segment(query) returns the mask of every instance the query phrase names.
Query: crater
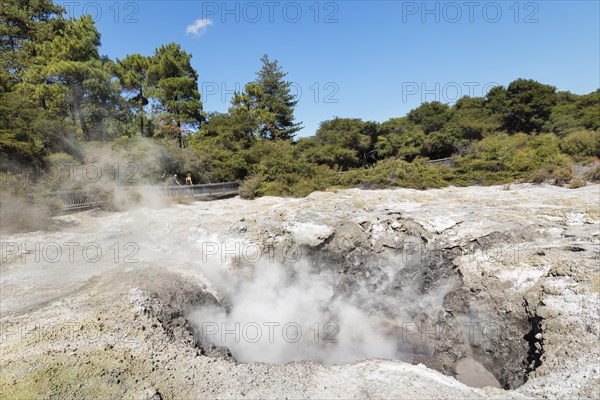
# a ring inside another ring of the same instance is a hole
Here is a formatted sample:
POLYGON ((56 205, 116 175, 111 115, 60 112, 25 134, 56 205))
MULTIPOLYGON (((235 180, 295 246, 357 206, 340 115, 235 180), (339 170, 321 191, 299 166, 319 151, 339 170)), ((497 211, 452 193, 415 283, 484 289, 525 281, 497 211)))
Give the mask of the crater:
POLYGON ((494 299, 480 290, 467 286, 453 261, 463 250, 433 242, 425 235, 411 233, 407 233, 393 246, 374 246, 355 236, 335 235, 314 247, 286 243, 270 250, 278 256, 256 262, 234 259, 225 264, 215 262, 204 271, 216 287, 220 301, 189 308, 185 314, 202 354, 248 363, 263 362, 281 364, 297 361, 309 361, 331 365, 342 365, 369 359, 387 359, 425 365, 473 387, 491 386, 514 389, 525 383, 530 373, 540 366, 543 348, 540 319, 524 304, 505 299, 501 310, 494 299))

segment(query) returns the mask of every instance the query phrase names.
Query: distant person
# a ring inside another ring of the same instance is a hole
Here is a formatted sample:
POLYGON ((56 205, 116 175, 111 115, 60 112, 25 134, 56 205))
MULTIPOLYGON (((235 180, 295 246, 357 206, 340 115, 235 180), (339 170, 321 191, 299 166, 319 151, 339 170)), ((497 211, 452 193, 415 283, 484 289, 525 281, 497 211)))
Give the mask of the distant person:
POLYGON ((181 186, 181 185, 177 178, 177 174, 174 174, 173 177, 172 182, 172 186, 181 186))
POLYGON ((191 174, 192 173, 188 173, 185 179, 185 185, 193 185, 191 174))

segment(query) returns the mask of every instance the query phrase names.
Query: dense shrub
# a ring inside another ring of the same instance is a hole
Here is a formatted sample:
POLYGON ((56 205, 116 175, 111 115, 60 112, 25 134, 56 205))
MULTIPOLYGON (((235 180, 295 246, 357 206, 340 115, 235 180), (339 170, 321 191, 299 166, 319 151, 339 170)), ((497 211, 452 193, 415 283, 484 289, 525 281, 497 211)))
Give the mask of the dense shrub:
POLYGON ((256 144, 252 149, 248 150, 248 157, 253 160, 252 176, 244 181, 242 188, 244 195, 250 198, 257 196, 269 195, 278 196, 305 196, 316 190, 324 190, 333 185, 337 184, 339 173, 326 165, 315 164, 301 157, 300 149, 288 141, 263 141, 256 144))
POLYGON ((586 186, 587 183, 586 183, 585 179, 577 178, 573 178, 569 183, 569 187, 573 189, 574 189, 586 186))
POLYGON ((549 179, 554 179, 559 182, 568 182, 572 174, 572 161, 560 151, 560 140, 552 134, 537 135, 533 136, 524 134, 509 135, 504 132, 486 137, 481 141, 474 144, 467 156, 456 158, 457 174, 464 177, 468 182, 483 184, 498 184, 517 179, 523 179, 533 182, 542 182, 549 179))
POLYGON ((578 159, 582 159, 593 156, 600 157, 600 132, 596 131, 581 131, 581 130, 569 134, 560 142, 560 147, 563 152, 572 156, 578 159))
POLYGON ((453 179, 452 173, 450 169, 446 167, 429 164, 423 159, 418 159, 411 163, 397 159, 386 159, 369 168, 354 170, 350 171, 342 176, 341 181, 342 185, 353 186, 358 185, 363 187, 370 188, 405 187, 418 189, 422 189, 447 186, 453 179))
POLYGON ((239 194, 241 198, 248 199, 253 199, 256 197, 261 180, 261 176, 251 176, 242 182, 239 189, 239 194))

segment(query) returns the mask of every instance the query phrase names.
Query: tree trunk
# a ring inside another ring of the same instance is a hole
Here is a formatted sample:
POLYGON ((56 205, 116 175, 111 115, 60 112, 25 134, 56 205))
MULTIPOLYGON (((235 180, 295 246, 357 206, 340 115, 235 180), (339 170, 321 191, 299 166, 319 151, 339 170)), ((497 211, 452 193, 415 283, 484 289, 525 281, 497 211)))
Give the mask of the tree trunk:
POLYGON ((75 121, 79 120, 79 124, 82 130, 83 137, 85 141, 86 141, 90 140, 89 135, 87 124, 85 120, 85 116, 81 109, 81 105, 79 101, 74 99, 73 104, 73 120, 75 121))
POLYGON ((144 104, 143 89, 144 88, 140 87, 140 101, 139 116, 140 114, 141 137, 144 137, 144 119, 143 110, 144 104))
POLYGON ((85 120, 85 116, 82 110, 81 100, 83 97, 83 89, 78 85, 82 85, 79 83, 75 83, 71 88, 72 101, 73 113, 73 121, 79 120, 80 127, 81 127, 84 140, 86 141, 90 140, 89 135, 87 124, 85 120))
POLYGON ((179 147, 183 149, 184 147, 182 134, 181 127, 181 123, 178 119, 177 121, 177 133, 178 137, 179 147))
POLYGON ((86 121, 85 120, 85 116, 79 107, 78 112, 78 114, 83 134, 84 140, 88 141, 90 140, 89 133, 86 121))

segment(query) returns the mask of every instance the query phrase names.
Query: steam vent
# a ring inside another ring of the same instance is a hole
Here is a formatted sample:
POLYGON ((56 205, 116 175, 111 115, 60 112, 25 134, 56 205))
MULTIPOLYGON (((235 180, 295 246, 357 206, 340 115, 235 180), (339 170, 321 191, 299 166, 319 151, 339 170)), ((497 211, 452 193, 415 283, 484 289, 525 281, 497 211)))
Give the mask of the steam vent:
POLYGON ((313 193, 302 199, 266 197, 251 201, 233 198, 183 204, 134 206, 117 212, 95 208, 52 217, 48 229, 2 234, 1 294, 1 398, 197 399, 208 398, 389 398, 593 398, 598 396, 600 247, 599 184, 573 189, 547 185, 515 184, 509 187, 496 186, 415 190, 344 190, 313 193))

